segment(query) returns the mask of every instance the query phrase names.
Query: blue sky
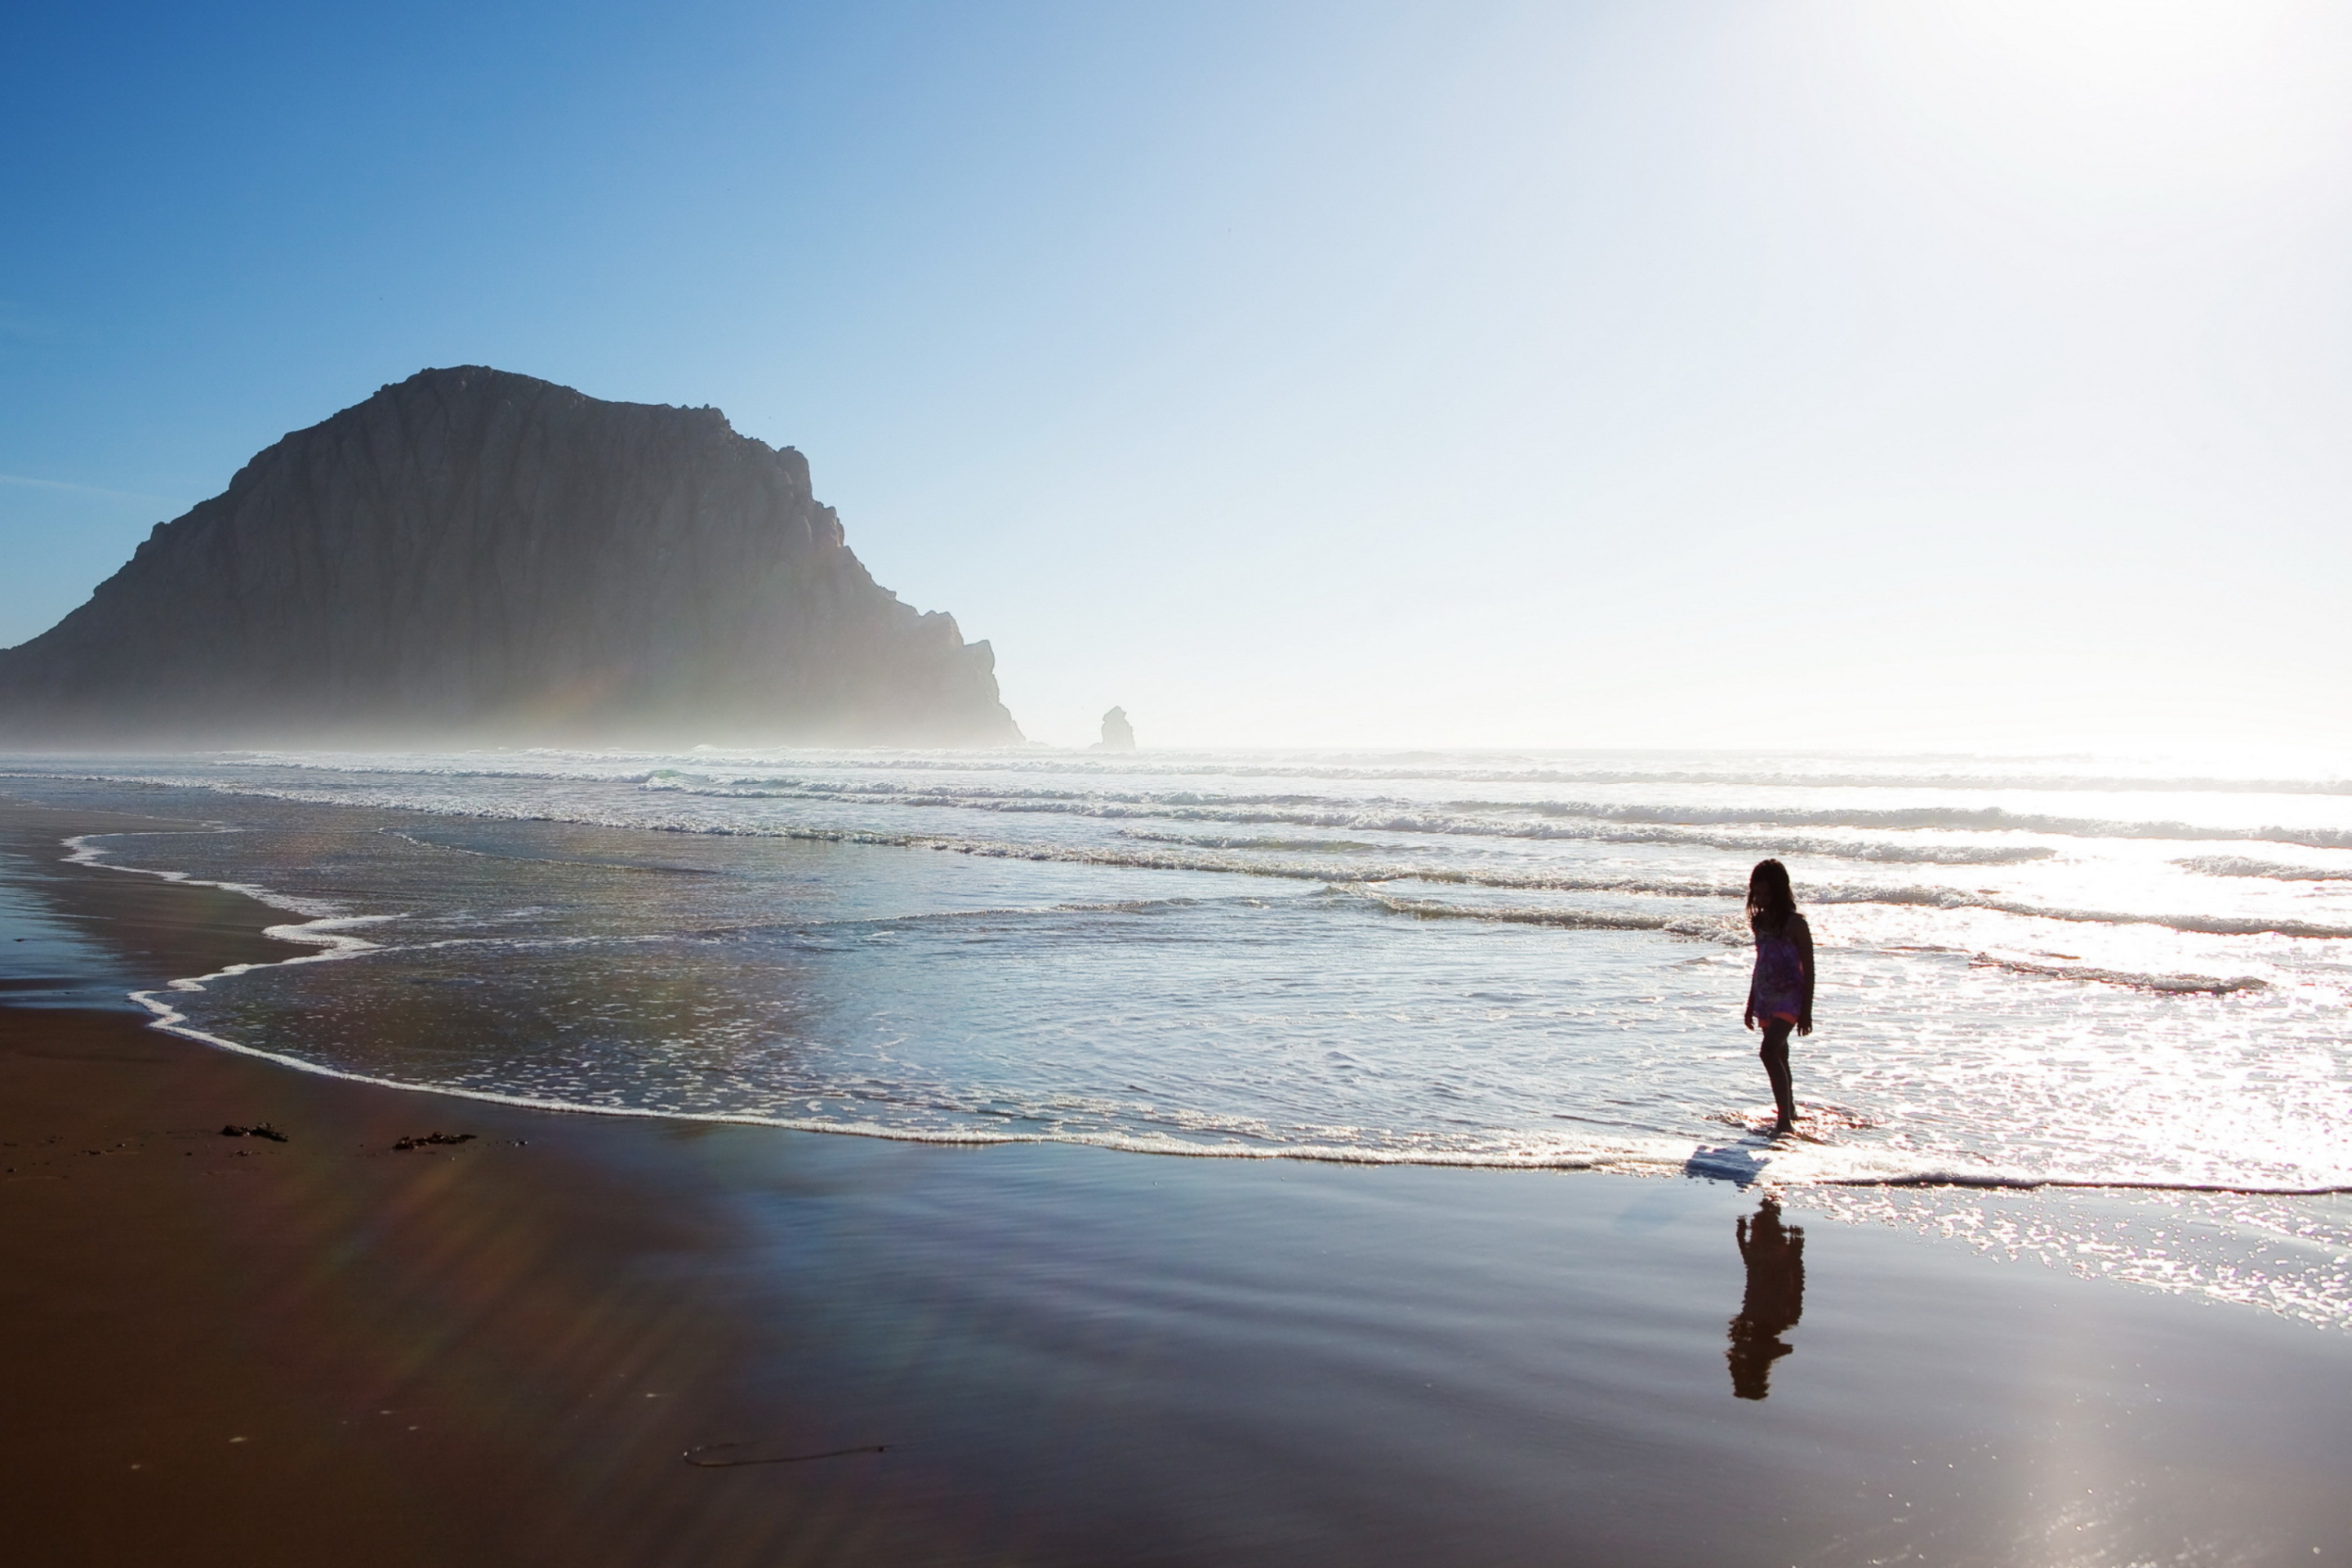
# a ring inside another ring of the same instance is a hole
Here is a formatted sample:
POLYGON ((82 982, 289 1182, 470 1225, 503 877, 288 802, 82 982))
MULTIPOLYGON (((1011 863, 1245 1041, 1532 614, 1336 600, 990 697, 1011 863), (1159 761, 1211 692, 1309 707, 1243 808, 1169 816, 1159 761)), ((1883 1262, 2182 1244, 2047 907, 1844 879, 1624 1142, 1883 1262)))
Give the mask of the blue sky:
POLYGON ((80 600, 153 522, 213 492, 257 448, 426 365, 488 363, 628 400, 719 405, 747 434, 800 447, 880 581, 996 643, 1006 699, 1034 737, 1082 742, 1103 708, 1123 702, 1149 743, 2352 746, 2352 621, 2339 607, 2352 557, 2352 15, 2334 6, 2168 5, 1055 5, 15 8, 0 82, 0 643, 31 637, 80 600))

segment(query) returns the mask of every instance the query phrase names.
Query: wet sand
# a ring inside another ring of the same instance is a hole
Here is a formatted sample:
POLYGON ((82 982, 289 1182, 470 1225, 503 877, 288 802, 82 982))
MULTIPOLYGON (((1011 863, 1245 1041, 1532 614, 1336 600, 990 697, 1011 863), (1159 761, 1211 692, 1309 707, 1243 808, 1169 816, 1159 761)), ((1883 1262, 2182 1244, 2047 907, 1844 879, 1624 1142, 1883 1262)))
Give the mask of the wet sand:
POLYGON ((2320 1563, 2352 1558, 2352 1334, 2069 1276, 1887 1230, 1836 1225, 1721 1182, 1150 1158, 1064 1145, 967 1149, 520 1110, 310 1076, 160 1034, 119 995, 132 984, 299 952, 259 934, 285 916, 236 895, 60 863, 59 837, 120 823, 0 804, 0 1162, 5 1421, 0 1534, 20 1562, 1391 1563, 2320 1563), (394 1141, 438 1130, 473 1141, 395 1152, 394 1141), (289 1142, 220 1136, 265 1121, 289 1142))

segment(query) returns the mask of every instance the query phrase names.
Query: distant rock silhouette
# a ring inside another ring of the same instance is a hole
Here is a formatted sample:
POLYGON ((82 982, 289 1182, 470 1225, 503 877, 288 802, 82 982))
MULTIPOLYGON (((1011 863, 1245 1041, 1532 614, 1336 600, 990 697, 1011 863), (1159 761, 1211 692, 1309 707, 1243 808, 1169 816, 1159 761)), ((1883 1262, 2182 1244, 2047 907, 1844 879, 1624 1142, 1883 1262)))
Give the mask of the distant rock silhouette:
POLYGON ((1114 707, 1106 713, 1102 721, 1102 739, 1089 750, 1111 752, 1134 752, 1137 746, 1135 734, 1123 708, 1114 707))
POLYGON ((814 499, 805 458, 735 433, 719 410, 604 402, 544 381, 481 367, 427 370, 269 447, 237 472, 225 493, 156 528, 131 561, 49 632, 0 654, 0 747, 77 742, 194 745, 278 743, 1012 743, 1021 735, 998 697, 989 644, 965 644, 950 616, 919 613, 879 586, 845 543, 837 514, 814 499))

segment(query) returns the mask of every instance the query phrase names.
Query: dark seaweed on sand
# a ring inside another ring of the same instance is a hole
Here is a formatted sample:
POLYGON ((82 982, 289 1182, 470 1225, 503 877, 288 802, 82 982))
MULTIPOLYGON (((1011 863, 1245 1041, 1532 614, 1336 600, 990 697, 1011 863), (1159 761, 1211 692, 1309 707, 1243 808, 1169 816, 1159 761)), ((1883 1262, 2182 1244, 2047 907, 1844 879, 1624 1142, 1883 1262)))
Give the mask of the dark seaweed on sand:
POLYGON ((437 1131, 425 1135, 403 1137, 393 1145, 394 1152, 404 1152, 425 1146, 461 1144, 474 1140, 477 1135, 470 1133, 450 1134, 437 1131))

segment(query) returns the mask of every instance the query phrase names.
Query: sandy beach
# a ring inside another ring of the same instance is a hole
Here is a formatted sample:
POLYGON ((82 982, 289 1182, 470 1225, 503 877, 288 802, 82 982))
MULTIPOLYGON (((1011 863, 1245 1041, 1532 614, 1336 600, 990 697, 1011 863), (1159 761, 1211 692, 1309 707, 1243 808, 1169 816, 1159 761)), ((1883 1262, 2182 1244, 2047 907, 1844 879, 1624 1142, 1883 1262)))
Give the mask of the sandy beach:
POLYGON ((1398 1563, 2328 1563, 2351 1553, 2352 1339, 2260 1312, 2004 1262, 1895 1230, 1838 1224, 1723 1181, 1143 1156, 1052 1143, 973 1148, 531 1110, 309 1075, 153 1031, 122 990, 299 951, 261 934, 284 915, 236 894, 62 863, 61 839, 121 821, 15 805, 0 813, 9 969, 0 1033, 8 1471, 0 1527, 24 1562, 1398 1563), (76 953, 74 973, 24 955, 76 953), (286 1141, 221 1132, 266 1122, 286 1141))

